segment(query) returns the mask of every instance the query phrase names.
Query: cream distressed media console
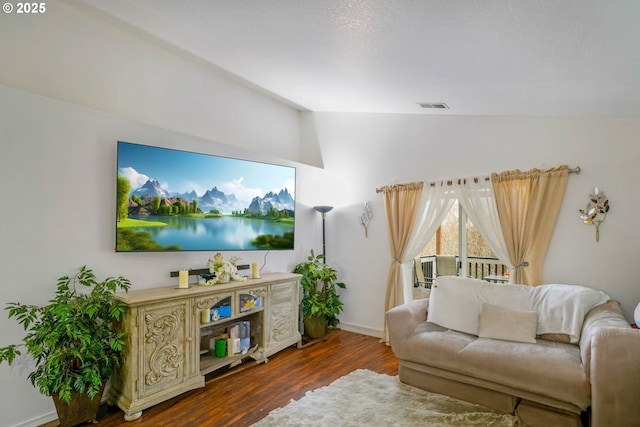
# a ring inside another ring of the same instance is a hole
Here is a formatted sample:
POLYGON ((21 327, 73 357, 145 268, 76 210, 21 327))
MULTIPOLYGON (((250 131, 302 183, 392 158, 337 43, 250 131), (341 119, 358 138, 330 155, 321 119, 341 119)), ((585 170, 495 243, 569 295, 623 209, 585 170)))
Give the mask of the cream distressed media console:
POLYGON ((262 278, 211 286, 194 285, 187 289, 164 287, 118 293, 116 297, 128 305, 127 313, 120 326, 128 335, 121 368, 113 375, 108 397, 109 403, 118 405, 125 413, 124 420, 131 421, 140 417, 143 410, 192 389, 205 386, 205 375, 218 369, 242 363, 243 359, 251 358, 258 362, 267 362, 267 357, 292 345, 301 345, 301 336, 298 329, 299 297, 299 275, 288 273, 264 274, 262 278), (251 328, 248 348, 244 352, 216 356, 212 342, 216 337, 243 321, 251 328))

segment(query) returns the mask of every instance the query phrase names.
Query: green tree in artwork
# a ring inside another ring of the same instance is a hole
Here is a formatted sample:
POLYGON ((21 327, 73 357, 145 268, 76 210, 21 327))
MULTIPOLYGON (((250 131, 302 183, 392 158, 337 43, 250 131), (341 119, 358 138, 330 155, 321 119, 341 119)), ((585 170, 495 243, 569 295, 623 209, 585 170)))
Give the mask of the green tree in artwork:
POLYGON ((117 220, 118 222, 128 217, 128 197, 131 186, 129 180, 124 176, 118 173, 117 180, 117 220))
POLYGON ((161 202, 161 198, 158 196, 154 196, 151 203, 151 208, 154 212, 158 212, 161 202))
POLYGON ((135 203, 140 206, 145 206, 145 202, 137 195, 135 194, 131 196, 131 200, 135 203))

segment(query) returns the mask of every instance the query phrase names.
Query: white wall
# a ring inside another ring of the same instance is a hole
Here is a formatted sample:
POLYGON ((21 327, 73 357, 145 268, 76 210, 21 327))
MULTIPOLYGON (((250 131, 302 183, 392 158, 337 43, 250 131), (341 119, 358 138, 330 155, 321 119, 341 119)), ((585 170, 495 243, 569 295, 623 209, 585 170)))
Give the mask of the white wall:
MULTIPOLYGON (((56 278, 72 274, 84 264, 93 268, 98 276, 123 275, 131 280, 135 289, 175 285, 168 272, 186 268, 203 268, 212 253, 200 252, 168 253, 117 253, 113 252, 115 233, 114 207, 115 203, 116 141, 121 140, 294 166, 304 182, 304 166, 271 157, 177 133, 140 124, 112 115, 0 86, 0 192, 4 200, 0 223, 0 264, 2 292, 0 302, 2 308, 10 301, 37 304, 43 303, 52 297, 56 278)), ((36 425, 54 412, 51 400, 40 396, 27 380, 28 366, 20 365, 10 367, 3 363, 0 367, 0 414, 0 427, 19 424, 36 425)), ((263 272, 290 271, 297 261, 304 258, 306 251, 319 237, 317 232, 305 237, 305 229, 314 229, 317 218, 298 204, 301 211, 296 224, 296 251, 269 251, 263 272)), ((8 319, 3 309, 0 316, 1 346, 19 341, 24 334, 20 326, 8 319)), ((263 264, 265 251, 236 252, 246 264, 255 261, 263 264)))
POLYGON ((375 193, 375 188, 389 183, 480 175, 518 168, 522 170, 566 164, 583 168, 580 175, 571 175, 543 274, 544 281, 587 285, 604 291, 620 301, 629 320, 640 299, 636 264, 640 246, 640 231, 635 222, 640 203, 635 187, 640 178, 640 170, 637 166, 640 150, 636 140, 640 132, 640 120, 592 118, 438 117, 433 116, 313 113, 322 151, 325 170, 317 177, 316 202, 336 206, 327 216, 328 259, 344 274, 349 289, 343 293, 346 307, 341 319, 345 327, 382 330, 385 289, 389 263, 388 235, 381 195, 375 193), (606 192, 611 204, 611 210, 601 228, 600 243, 595 242, 595 229, 580 222, 578 210, 587 204, 589 194, 596 184, 606 192), (372 203, 374 217, 366 240, 358 219, 365 201, 372 203))
POLYGON ((127 117, 140 123, 148 124, 282 158, 299 161, 299 141, 300 135, 298 109, 254 89, 223 71, 169 45, 122 24, 116 24, 102 13, 85 6, 80 8, 62 1, 48 2, 46 13, 37 15, 0 14, 0 56, 3 60, 0 69, 0 83, 16 88, 127 117))

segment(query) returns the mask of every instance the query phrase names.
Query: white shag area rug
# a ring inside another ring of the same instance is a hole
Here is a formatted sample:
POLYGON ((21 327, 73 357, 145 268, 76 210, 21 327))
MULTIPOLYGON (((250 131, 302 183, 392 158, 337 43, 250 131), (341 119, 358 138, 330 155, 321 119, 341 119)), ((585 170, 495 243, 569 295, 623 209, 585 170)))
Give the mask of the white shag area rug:
POLYGON ((252 427, 312 426, 321 427, 350 426, 413 426, 432 427, 471 426, 486 427, 512 427, 516 425, 516 416, 499 413, 490 409, 419 389, 399 382, 398 377, 380 374, 368 370, 360 369, 342 377, 327 386, 308 392, 298 401, 293 400, 284 407, 273 410, 267 417, 256 423, 252 427))

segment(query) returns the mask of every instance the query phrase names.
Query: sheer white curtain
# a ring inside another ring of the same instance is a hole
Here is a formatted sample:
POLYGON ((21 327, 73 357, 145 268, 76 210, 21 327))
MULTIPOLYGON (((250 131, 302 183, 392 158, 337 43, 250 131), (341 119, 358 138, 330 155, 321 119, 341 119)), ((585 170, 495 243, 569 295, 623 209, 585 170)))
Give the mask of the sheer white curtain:
POLYGON ((432 184, 425 182, 419 205, 419 210, 417 213, 412 235, 408 243, 403 258, 401 259, 403 292, 405 302, 412 301, 413 275, 413 263, 414 259, 433 237, 455 201, 455 195, 452 187, 439 183, 432 184))
POLYGON ((508 251, 503 235, 492 184, 490 180, 472 178, 467 180, 460 180, 453 184, 454 190, 460 204, 489 247, 500 261, 508 267, 509 271, 513 270, 508 251))

